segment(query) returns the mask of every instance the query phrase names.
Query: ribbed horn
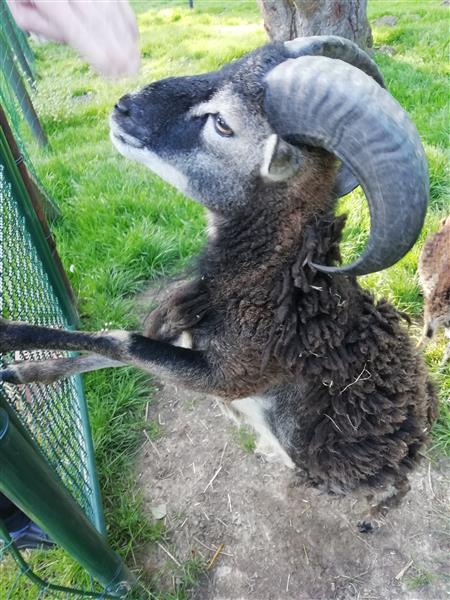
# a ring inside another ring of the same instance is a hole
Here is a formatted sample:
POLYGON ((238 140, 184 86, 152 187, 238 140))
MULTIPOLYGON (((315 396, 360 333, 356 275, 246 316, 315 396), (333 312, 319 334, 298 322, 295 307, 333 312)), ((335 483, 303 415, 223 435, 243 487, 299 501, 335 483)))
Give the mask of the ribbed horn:
MULTIPOLYGON (((385 87, 383 77, 378 67, 374 61, 352 41, 341 37, 325 35, 321 36, 301 37, 284 43, 287 57, 292 58, 296 58, 312 55, 338 59, 348 63, 363 71, 374 79, 380 86, 385 87)), ((358 187, 359 183, 346 166, 342 164, 339 168, 337 174, 334 192, 337 197, 341 197, 346 195, 358 187)))
POLYGON ((376 63, 362 50, 353 42, 345 38, 334 36, 325 35, 321 36, 301 37, 284 43, 286 54, 288 58, 298 58, 304 56, 322 56, 341 60, 361 70, 374 79, 381 87, 385 87, 383 77, 376 63))
POLYGON ((350 170, 363 187, 369 206, 371 221, 371 230, 367 246, 362 256, 350 265, 335 267, 313 264, 317 269, 327 272, 337 272, 360 275, 378 271, 390 266, 403 257, 416 241, 424 221, 428 199, 428 174, 425 156, 417 131, 405 112, 389 93, 364 72, 340 60, 319 56, 307 56, 293 60, 288 60, 274 68, 266 77, 265 107, 269 121, 277 133, 284 138, 299 140, 305 144, 321 147, 336 155, 350 170))

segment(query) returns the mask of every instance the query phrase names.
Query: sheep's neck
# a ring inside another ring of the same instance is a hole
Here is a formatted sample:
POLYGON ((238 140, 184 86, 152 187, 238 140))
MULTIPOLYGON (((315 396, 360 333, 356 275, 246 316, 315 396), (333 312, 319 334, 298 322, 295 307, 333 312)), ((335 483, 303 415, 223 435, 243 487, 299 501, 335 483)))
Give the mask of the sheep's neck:
POLYGON ((319 222, 324 215, 330 214, 333 201, 330 193, 320 198, 315 197, 311 202, 310 193, 296 193, 295 202, 289 193, 275 186, 270 196, 267 185, 253 206, 259 208, 231 217, 209 216, 209 238, 205 256, 205 265, 210 273, 219 276, 225 273, 229 275, 234 274, 237 278, 260 277, 267 278, 279 271, 280 267, 298 256, 305 242, 305 231, 312 222, 319 222), (284 194, 288 194, 289 202, 285 200, 284 194))

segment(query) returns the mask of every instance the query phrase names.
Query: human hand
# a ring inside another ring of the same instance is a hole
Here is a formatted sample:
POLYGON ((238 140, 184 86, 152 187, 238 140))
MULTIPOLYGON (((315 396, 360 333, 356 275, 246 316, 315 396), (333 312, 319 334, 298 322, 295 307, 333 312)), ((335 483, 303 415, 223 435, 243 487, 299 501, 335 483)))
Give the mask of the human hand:
POLYGON ((132 75, 138 72, 140 61, 138 42, 138 31, 134 14, 126 0, 6 0, 11 12, 19 27, 27 31, 41 35, 50 40, 68 44, 98 72, 105 76, 116 77, 122 75, 132 75))

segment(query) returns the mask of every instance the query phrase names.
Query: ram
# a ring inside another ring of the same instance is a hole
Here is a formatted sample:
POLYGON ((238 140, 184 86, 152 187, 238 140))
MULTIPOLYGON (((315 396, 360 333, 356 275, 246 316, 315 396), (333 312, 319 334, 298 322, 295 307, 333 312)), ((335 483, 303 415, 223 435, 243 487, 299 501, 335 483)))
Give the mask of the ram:
POLYGON ((3 380, 19 384, 33 380, 48 381, 80 371, 131 364, 221 399, 232 415, 253 425, 261 437, 262 448, 296 469, 301 481, 333 494, 372 494, 370 513, 359 523, 361 531, 370 531, 409 490, 408 473, 414 468, 436 414, 436 398, 420 358, 401 325, 401 316, 386 300, 377 301, 357 283, 356 276, 386 268, 402 257, 415 242, 423 223, 428 195, 427 167, 418 134, 403 110, 385 89, 376 64, 352 42, 329 35, 267 45, 211 74, 164 79, 120 99, 111 115, 111 138, 122 155, 140 162, 208 209, 208 240, 194 276, 175 289, 149 317, 146 333, 116 331, 95 333, 58 331, 22 323, 1 322, 0 351, 47 348, 93 353, 46 363, 26 362, 10 365, 2 374, 3 380), (361 183, 370 207, 371 231, 365 252, 352 264, 339 266, 339 245, 344 219, 333 216, 337 198, 361 183))

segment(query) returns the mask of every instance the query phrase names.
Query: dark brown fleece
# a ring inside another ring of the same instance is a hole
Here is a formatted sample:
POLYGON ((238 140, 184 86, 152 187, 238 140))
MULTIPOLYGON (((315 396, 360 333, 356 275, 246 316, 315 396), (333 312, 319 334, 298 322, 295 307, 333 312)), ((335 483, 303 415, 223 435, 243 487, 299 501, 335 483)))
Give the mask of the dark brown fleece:
POLYGON ((331 217, 333 170, 326 155, 317 151, 318 158, 329 167, 321 171, 320 186, 313 167, 308 169, 310 181, 297 181, 295 193, 277 185, 268 199, 266 186, 257 212, 231 219, 216 217, 217 231, 200 261, 196 277, 181 287, 158 309, 150 315, 147 335, 172 341, 185 329, 191 333, 194 347, 206 351, 209 358, 223 374, 219 395, 228 401, 254 393, 276 397, 276 413, 269 417, 273 431, 301 471, 303 480, 332 492, 348 492, 361 486, 378 487, 401 480, 414 466, 437 412, 437 402, 420 357, 414 350, 401 322, 401 315, 385 300, 375 301, 371 294, 360 287, 355 278, 318 272, 309 265, 309 261, 330 264, 339 259, 339 245, 344 219, 331 217), (290 419, 288 441, 285 432, 277 429, 287 414, 290 419), (285 198, 296 198, 289 205, 285 198))

